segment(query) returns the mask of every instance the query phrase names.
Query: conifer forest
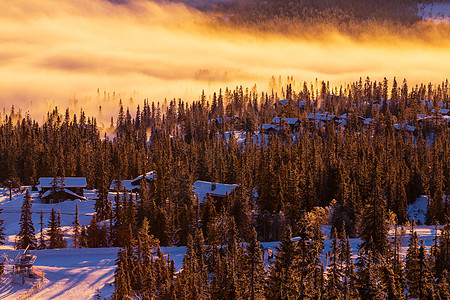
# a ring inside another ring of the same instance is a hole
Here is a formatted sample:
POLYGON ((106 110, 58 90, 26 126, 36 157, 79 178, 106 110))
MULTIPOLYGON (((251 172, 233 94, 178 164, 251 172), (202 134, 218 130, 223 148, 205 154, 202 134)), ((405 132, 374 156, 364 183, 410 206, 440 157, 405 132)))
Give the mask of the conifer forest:
MULTIPOLYGON (((439 53, 439 62, 396 74, 396 67, 378 66, 387 74, 369 76, 365 66, 381 49, 355 57, 362 69, 351 64, 352 58, 326 60, 320 69, 332 78, 309 78, 308 72, 283 76, 268 67, 256 78, 244 70, 225 72, 202 69, 195 73, 195 84, 204 85, 187 96, 173 96, 171 91, 159 98, 144 95, 149 90, 129 96, 98 88, 92 97, 75 96, 67 102, 52 102, 24 107, 29 94, 8 90, 0 83, 0 104, 5 106, 0 114, 0 252, 7 246, 34 251, 38 255, 50 249, 117 248, 113 279, 113 292, 105 298, 98 294, 98 299, 450 299, 450 85, 448 81, 450 54, 450 16, 434 24, 418 11, 447 2, 406 0, 346 1, 270 1, 194 1, 190 4, 154 4, 163 18, 168 18, 165 6, 191 16, 194 29, 207 23, 208 30, 259 36, 263 40, 278 35, 280 40, 302 38, 325 49, 326 32, 334 32, 341 39, 377 48, 376 43, 397 38, 399 50, 407 52, 411 45, 439 53), (4 204, 11 200, 13 193, 23 195, 15 236, 6 234, 4 204), (186 250, 179 269, 167 250, 176 246, 186 250), (427 246, 417 232, 417 227, 434 230, 433 244, 427 246), (76 209, 68 215, 51 204, 76 200, 76 209), (416 205, 423 200, 423 218, 411 215, 409 207, 416 205), (349 81, 339 79, 340 73, 353 75, 354 69, 363 71, 349 81), (48 205, 48 211, 32 212, 32 205, 48 205), (79 213, 85 206, 92 199, 92 214, 79 213), (87 199, 82 190, 95 192, 95 197, 87 199), (212 189, 201 196, 199 184, 212 189), (440 80, 421 75, 421 71, 439 76, 440 80), (19 98, 2 102, 4 97, 21 94, 19 98), (199 14, 211 16, 205 22, 199 14), (71 226, 61 226, 69 218, 71 226), (221 188, 234 187, 220 194, 221 188)), ((50 68, 70 68, 80 72, 69 79, 84 87, 79 74, 94 72, 86 82, 118 70, 125 62, 109 65, 106 59, 95 66, 76 55, 56 58, 50 68)), ((190 71, 170 67, 167 71, 139 70, 147 76, 180 85, 190 71)), ((115 9, 130 4, 136 11, 148 1, 103 1, 115 9)), ((38 93, 55 92, 49 96, 58 100, 59 86, 47 90, 38 88, 40 81, 29 90, 38 93)), ((299 55, 321 56, 317 50, 299 55)), ((171 30, 177 31, 185 25, 176 23, 171 30)), ((425 52, 412 53, 419 61, 425 52)), ((49 63, 40 61, 39 65, 49 69, 49 63)), ((147 22, 144 17, 129 22, 147 22)), ((0 63, 0 79, 5 75, 0 63)), ((0 261, 0 280, 4 265, 0 261)), ((162 83, 149 88, 157 90, 162 83)))

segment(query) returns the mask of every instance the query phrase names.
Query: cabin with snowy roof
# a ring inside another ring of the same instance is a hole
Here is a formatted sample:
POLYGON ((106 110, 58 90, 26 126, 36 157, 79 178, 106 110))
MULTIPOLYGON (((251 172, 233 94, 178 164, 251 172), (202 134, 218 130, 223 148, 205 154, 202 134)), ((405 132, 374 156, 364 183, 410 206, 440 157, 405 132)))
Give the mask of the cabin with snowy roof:
POLYGON ((148 184, 156 180, 156 173, 155 171, 151 171, 137 177, 131 181, 131 185, 134 187, 138 187, 136 188, 139 189, 143 181, 144 182, 148 184))
POLYGON ((43 203, 57 203, 68 200, 87 200, 84 196, 84 189, 87 188, 87 182, 85 177, 41 177, 37 186, 38 192, 39 190, 39 195, 43 203))
POLYGON ((236 184, 225 184, 212 182, 200 181, 196 181, 193 186, 193 191, 199 202, 200 203, 205 202, 208 194, 214 199, 220 201, 239 186, 236 184))
POLYGON ((138 191, 140 186, 138 185, 134 185, 132 184, 133 180, 123 180, 121 181, 117 180, 113 180, 110 185, 109 190, 112 192, 120 192, 124 191, 131 192, 136 192, 138 191))
POLYGON ((280 132, 284 131, 289 128, 292 132, 298 131, 300 127, 300 119, 296 118, 284 118, 276 117, 272 119, 271 124, 262 124, 261 126, 261 130, 265 133, 269 133, 280 132))
POLYGON ((285 126, 290 126, 288 127, 292 130, 290 131, 296 131, 299 129, 300 125, 300 120, 297 118, 286 118, 274 117, 271 122, 271 124, 280 126, 279 127, 279 128, 283 128, 285 126))

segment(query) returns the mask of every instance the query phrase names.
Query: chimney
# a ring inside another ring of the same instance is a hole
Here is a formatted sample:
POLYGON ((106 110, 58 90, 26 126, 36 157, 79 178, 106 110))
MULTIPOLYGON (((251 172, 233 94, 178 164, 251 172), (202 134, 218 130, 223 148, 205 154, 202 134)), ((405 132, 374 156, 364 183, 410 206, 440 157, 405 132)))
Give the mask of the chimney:
POLYGON ((214 191, 216 188, 216 183, 212 183, 211 190, 212 191, 214 191))

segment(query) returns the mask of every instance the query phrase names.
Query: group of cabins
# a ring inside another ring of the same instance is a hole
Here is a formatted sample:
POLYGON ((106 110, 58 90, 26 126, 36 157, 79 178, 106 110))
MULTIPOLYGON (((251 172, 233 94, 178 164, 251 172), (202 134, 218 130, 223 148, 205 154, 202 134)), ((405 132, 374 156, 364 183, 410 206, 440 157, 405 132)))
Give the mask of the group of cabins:
MULTIPOLYGON (((84 191, 87 187, 87 182, 85 177, 68 177, 64 178, 58 177, 41 177, 39 180, 39 184, 35 186, 43 203, 56 203, 68 200, 87 200, 84 195, 84 191)), ((221 199, 238 187, 236 184, 227 184, 202 181, 196 181, 193 185, 193 192, 200 204, 206 199, 208 194, 215 200, 221 199)), ((152 171, 130 180, 123 180, 121 181, 113 180, 110 186, 110 191, 113 192, 125 192, 123 191, 137 193, 141 187, 142 184, 148 184, 154 180, 156 180, 156 173, 152 171)))
MULTIPOLYGON (((310 113, 307 118, 311 126, 324 126, 331 123, 335 126, 345 126, 350 120, 360 127, 370 128, 375 124, 375 120, 372 118, 365 118, 357 115, 353 116, 348 114, 344 114, 340 116, 326 113, 315 113, 317 114, 310 113)), ((286 118, 274 117, 270 124, 261 124, 261 132, 268 134, 273 133, 283 133, 287 131, 294 132, 299 131, 301 124, 300 118, 286 118)), ((441 109, 438 114, 430 116, 419 114, 417 116, 417 122, 419 126, 426 125, 435 126, 438 124, 446 124, 450 127, 450 109, 441 109)), ((417 129, 411 125, 407 121, 403 123, 394 124, 394 129, 399 130, 413 132, 417 129)))
MULTIPOLYGON (((298 118, 286 118, 276 117, 272 119, 271 124, 261 124, 261 131, 267 134, 271 133, 286 132, 288 129, 291 132, 295 132, 299 131, 301 124, 301 120, 298 118)), ((310 126, 324 126, 327 124, 333 124, 335 127, 340 125, 345 126, 352 115, 345 114, 338 116, 332 114, 326 113, 310 113, 307 117, 310 126)), ((366 118, 359 116, 355 116, 354 120, 358 125, 368 127, 374 123, 374 119, 370 118, 366 118)))
MULTIPOLYGON (((325 112, 323 113, 310 113, 307 117, 310 126, 324 126, 328 124, 334 124, 335 127, 344 126, 351 122, 361 127, 369 128, 376 124, 374 118, 365 118, 358 115, 345 114, 338 116, 325 112)), ((289 129, 291 133, 299 130, 301 125, 300 119, 296 118, 286 118, 276 117, 268 124, 263 124, 260 126, 261 132, 268 134, 273 133, 286 133, 289 129)), ((431 127, 435 127, 439 124, 445 124, 450 127, 450 109, 446 108, 443 103, 439 103, 438 111, 436 111, 430 107, 432 115, 417 115, 417 122, 418 126, 427 125, 431 127)), ((276 108, 280 108, 282 114, 289 103, 302 110, 306 107, 306 101, 279 100, 274 104, 276 108)), ((399 131, 406 131, 413 132, 417 129, 407 121, 402 123, 394 124, 394 128, 399 131)), ((316 101, 312 101, 312 105, 316 105, 316 101)), ((423 104, 426 105, 425 101, 423 104)))

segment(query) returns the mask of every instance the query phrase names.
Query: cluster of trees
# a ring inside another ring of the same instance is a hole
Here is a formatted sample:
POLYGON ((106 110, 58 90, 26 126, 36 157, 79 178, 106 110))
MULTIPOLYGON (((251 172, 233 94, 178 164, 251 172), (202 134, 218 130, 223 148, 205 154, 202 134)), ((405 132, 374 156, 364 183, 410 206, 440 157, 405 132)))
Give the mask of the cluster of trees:
MULTIPOLYGON (((21 216, 19 222, 20 227, 19 232, 16 237, 15 245, 16 249, 24 249, 28 247, 31 250, 55 249, 66 248, 67 245, 61 225, 61 213, 52 207, 49 218, 48 223, 44 223, 43 211, 40 212, 40 227, 39 236, 37 239, 33 222, 31 209, 32 205, 32 201, 28 188, 24 197, 21 212, 21 216)), ((79 219, 78 203, 77 202, 72 230, 72 240, 74 248, 88 247, 93 248, 108 247, 106 226, 99 225, 95 215, 89 226, 81 226, 79 219)), ((0 227, 0 243, 4 243, 4 228, 0 227)), ((0 225, 3 224, 3 220, 0 220, 0 225)))
POLYGON ((180 100, 161 105, 145 102, 142 110, 138 107, 135 118, 120 105, 116 126, 116 137, 112 140, 100 136, 95 118, 71 117, 68 110, 63 117, 56 108, 41 127, 27 116, 14 123, 7 114, 0 129, 0 180, 32 184, 40 177, 86 176, 89 186, 97 188, 99 196, 96 206, 97 222, 110 219, 119 221, 126 202, 133 206, 130 219, 138 227, 146 216, 162 245, 186 245, 187 234, 199 221, 207 239, 212 218, 224 218, 231 214, 237 223, 240 237, 249 238, 247 224, 254 223, 262 240, 278 240, 283 228, 289 224, 295 230, 300 214, 317 206, 327 206, 336 198, 333 226, 338 227, 345 221, 347 234, 356 236, 361 218, 372 208, 376 216, 395 215, 400 225, 407 221, 406 207, 421 195, 428 195, 429 201, 427 224, 446 223, 449 215, 450 173, 450 159, 448 125, 438 119, 439 107, 449 107, 449 90, 447 81, 437 86, 429 84, 409 88, 406 79, 400 87, 394 78, 391 88, 386 80, 380 83, 362 80, 338 89, 331 89, 325 81, 309 87, 305 82, 297 92, 294 81, 290 78, 281 96, 289 100, 286 106, 277 105, 278 94, 258 93, 239 87, 212 95, 209 99, 204 95, 189 105, 180 100), (194 180, 201 180, 239 184, 240 188, 219 204, 210 199, 201 208, 191 193, 194 180), (153 169, 158 177, 134 196, 121 195, 114 208, 107 198, 110 181, 132 178, 153 169), (300 131, 266 135, 258 134, 257 130, 262 123, 269 123, 274 116, 300 118, 300 131), (306 117, 318 111, 339 115, 348 113, 347 125, 336 127, 332 121, 318 127, 306 117), (414 132, 396 130, 393 125, 406 122, 416 127, 414 132), (433 122, 418 123, 417 114, 434 115, 433 122), (239 144, 232 134, 237 129, 246 134, 245 142, 239 144), (368 127, 358 122, 356 116, 373 119, 373 125, 368 127))
MULTIPOLYGON (((248 243, 244 243, 237 235, 237 231, 233 221, 228 223, 226 240, 215 239, 206 244, 201 228, 193 229, 193 236, 189 235, 181 272, 176 273, 173 260, 163 255, 157 239, 148 234, 148 222, 144 220, 142 227, 119 253, 116 263, 114 299, 125 299, 131 297, 150 299, 403 299, 407 298, 430 299, 448 299, 450 294, 448 270, 450 266, 448 261, 450 237, 450 228, 447 224, 442 230, 440 237, 435 237, 435 243, 427 253, 422 241, 420 245, 416 233, 412 228, 405 265, 400 256, 400 238, 396 235, 394 241, 383 244, 376 244, 371 236, 362 235, 363 243, 359 245, 358 257, 355 263, 352 258, 352 251, 348 237, 343 229, 340 234, 334 231, 330 250, 327 254, 327 265, 320 257, 323 250, 323 237, 304 221, 299 223, 298 236, 294 242, 290 226, 283 232, 280 243, 277 247, 274 260, 269 262, 268 270, 265 268, 262 250, 258 240, 256 230, 252 230, 248 243)), ((220 237, 218 231, 215 236, 220 237)))

